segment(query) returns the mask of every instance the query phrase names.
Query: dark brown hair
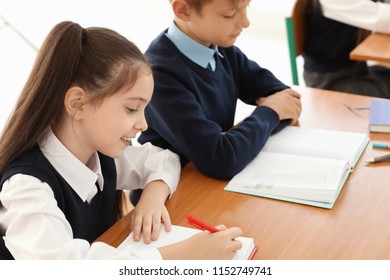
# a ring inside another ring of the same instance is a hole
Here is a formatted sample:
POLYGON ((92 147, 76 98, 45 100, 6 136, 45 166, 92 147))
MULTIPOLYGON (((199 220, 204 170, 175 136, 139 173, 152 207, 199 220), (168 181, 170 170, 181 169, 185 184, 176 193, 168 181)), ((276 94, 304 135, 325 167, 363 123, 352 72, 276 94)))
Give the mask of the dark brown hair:
MULTIPOLYGON (((21 93, 0 137, 0 174, 17 157, 32 148, 44 134, 49 126, 55 127, 60 125, 64 112, 64 100, 65 94, 70 87, 75 85, 79 86, 89 93, 91 103, 96 103, 124 88, 129 89, 133 86, 141 73, 152 72, 151 67, 139 49, 131 42, 113 30, 97 27, 83 28, 77 23, 66 21, 58 24, 50 31, 38 53, 29 77, 21 93)), ((122 191, 117 191, 115 206, 112 213, 115 220, 123 215, 122 198, 122 191)))
POLYGON ((64 99, 66 91, 73 85, 79 85, 91 95, 91 102, 97 102, 117 92, 124 87, 132 87, 142 71, 151 71, 150 66, 142 53, 135 45, 113 30, 97 27, 83 28, 77 23, 66 21, 56 25, 48 35, 38 53, 30 75, 3 130, 0 140, 0 173, 16 157, 32 148, 42 136, 50 125, 59 126, 64 112, 64 99))

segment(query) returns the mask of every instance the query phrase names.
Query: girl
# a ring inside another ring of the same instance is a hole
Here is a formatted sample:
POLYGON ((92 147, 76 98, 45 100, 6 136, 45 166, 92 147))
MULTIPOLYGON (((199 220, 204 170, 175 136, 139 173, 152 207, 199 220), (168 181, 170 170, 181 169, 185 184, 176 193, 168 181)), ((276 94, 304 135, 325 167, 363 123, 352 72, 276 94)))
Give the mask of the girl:
POLYGON ((122 36, 111 30, 102 28, 83 28, 73 22, 62 22, 54 27, 41 47, 29 78, 5 127, 0 139, 0 222, 1 228, 0 259, 140 259, 153 258, 176 259, 217 259, 230 258, 242 245, 233 239, 242 233, 239 228, 226 229, 214 234, 203 232, 179 243, 156 249, 141 251, 130 248, 121 252, 101 242, 91 243, 114 223, 113 213, 117 213, 120 206, 115 203, 116 190, 131 189, 140 186, 144 188, 143 194, 134 211, 134 235, 137 242, 143 234, 144 243, 157 239, 162 222, 166 231, 170 230, 171 223, 164 202, 175 190, 179 179, 180 167, 178 157, 169 151, 146 144, 140 147, 129 146, 131 140, 139 132, 147 128, 143 110, 151 99, 153 88, 153 78, 151 68, 138 48, 122 36))

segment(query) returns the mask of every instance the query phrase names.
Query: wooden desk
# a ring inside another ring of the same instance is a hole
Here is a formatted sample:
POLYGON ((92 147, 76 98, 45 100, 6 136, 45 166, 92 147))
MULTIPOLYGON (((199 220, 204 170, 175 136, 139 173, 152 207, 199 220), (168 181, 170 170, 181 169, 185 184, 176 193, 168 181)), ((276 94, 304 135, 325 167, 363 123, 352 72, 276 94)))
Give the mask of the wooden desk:
MULTIPOLYGON (((386 152, 382 150, 373 150, 371 143, 364 152, 354 171, 349 177, 334 206, 331 210, 225 191, 223 189, 227 181, 215 180, 203 175, 191 164, 183 169, 180 184, 177 191, 167 203, 173 224, 188 226, 184 216, 189 213, 204 219, 213 225, 222 224, 242 227, 243 235, 254 237, 259 248, 254 259, 390 259, 390 163, 381 163, 366 166, 363 160, 386 152)), ((309 127, 361 132, 366 133, 368 129, 368 111, 350 111, 342 104, 346 101, 353 107, 368 107, 371 98, 362 96, 313 89, 297 88, 302 94, 303 110, 300 122, 301 127, 309 127)), ((107 232, 99 239, 113 245, 118 245, 129 233, 130 216, 127 216, 107 232)), ((390 134, 370 134, 372 141, 390 141, 390 134)))
POLYGON ((375 61, 381 63, 390 64, 390 35, 388 34, 373 33, 360 43, 350 54, 350 59, 354 60, 365 61, 375 61))

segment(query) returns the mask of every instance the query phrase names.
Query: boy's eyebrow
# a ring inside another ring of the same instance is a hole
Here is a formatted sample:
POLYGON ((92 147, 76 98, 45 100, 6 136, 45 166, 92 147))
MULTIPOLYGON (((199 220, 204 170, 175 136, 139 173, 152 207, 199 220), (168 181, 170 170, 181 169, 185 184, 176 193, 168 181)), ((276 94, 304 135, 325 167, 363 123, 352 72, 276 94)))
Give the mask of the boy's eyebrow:
POLYGON ((250 6, 249 5, 251 1, 252 0, 250 0, 246 3, 243 3, 240 7, 240 5, 233 6, 229 8, 226 8, 225 11, 231 11, 239 9, 246 6, 250 6))
POLYGON ((247 1, 243 1, 238 3, 236 7, 238 9, 243 7, 251 5, 250 4, 251 0, 247 1), (243 5, 240 5, 241 4, 243 5))

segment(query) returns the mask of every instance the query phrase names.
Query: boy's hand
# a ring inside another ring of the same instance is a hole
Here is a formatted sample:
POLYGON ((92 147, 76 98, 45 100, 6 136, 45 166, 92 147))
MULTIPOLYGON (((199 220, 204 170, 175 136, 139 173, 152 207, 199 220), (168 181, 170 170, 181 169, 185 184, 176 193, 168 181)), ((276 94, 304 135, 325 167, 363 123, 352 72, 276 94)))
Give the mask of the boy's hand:
POLYGON ((286 89, 275 93, 267 97, 261 97, 256 100, 256 104, 259 106, 266 106, 274 110, 279 116, 280 120, 288 119, 292 120, 291 124, 295 124, 297 122, 302 110, 302 105, 300 100, 301 96, 299 93, 291 89, 286 89))

